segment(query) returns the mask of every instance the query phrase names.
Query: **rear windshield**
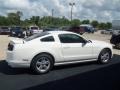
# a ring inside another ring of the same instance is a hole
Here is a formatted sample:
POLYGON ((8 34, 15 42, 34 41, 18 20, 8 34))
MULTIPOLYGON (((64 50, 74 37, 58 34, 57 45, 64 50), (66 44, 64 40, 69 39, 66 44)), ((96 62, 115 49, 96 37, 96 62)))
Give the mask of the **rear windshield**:
POLYGON ((39 37, 40 37, 50 34, 47 32, 43 32, 41 33, 35 34, 25 39, 25 41, 30 41, 39 37))
POLYGON ((31 27, 31 30, 35 30, 34 29, 38 30, 38 27, 31 27))
POLYGON ((21 29, 21 27, 11 27, 11 31, 20 31, 21 29))

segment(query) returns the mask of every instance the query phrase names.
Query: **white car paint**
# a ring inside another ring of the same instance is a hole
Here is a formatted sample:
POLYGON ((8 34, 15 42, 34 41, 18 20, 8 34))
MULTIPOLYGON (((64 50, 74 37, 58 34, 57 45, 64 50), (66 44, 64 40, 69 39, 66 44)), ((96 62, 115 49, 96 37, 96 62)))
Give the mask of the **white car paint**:
POLYGON ((36 29, 32 30, 33 32, 33 34, 35 34, 43 32, 43 30, 41 29, 37 30, 36 29))
POLYGON ((101 41, 93 40, 89 41, 86 43, 61 43, 59 38, 58 35, 63 34, 72 34, 77 35, 81 37, 81 36, 75 33, 64 31, 50 31, 49 34, 29 41, 27 41, 20 39, 12 39, 10 42, 14 47, 12 51, 8 50, 7 53, 7 58, 6 60, 11 67, 30 67, 31 62, 34 57, 39 54, 45 52, 50 54, 54 57, 55 61, 54 65, 67 64, 71 63, 75 63, 89 61, 97 61, 100 53, 104 48, 109 48, 112 52, 112 45, 108 43, 101 41), (49 36, 53 36, 55 41, 53 42, 42 42, 40 41, 43 37, 44 38, 49 36))
POLYGON ((40 30, 38 26, 30 26, 29 29, 30 32, 32 32, 32 34, 35 34, 43 32, 43 30, 41 28, 40 30))

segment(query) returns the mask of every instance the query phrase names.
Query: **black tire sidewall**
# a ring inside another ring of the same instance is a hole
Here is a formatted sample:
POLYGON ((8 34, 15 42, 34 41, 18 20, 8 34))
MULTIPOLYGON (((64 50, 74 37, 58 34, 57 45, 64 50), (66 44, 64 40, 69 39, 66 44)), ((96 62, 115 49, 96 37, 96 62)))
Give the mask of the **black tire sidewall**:
POLYGON ((49 72, 52 68, 54 64, 53 60, 51 56, 46 54, 41 54, 37 56, 32 60, 30 68, 34 71, 32 72, 35 72, 37 74, 44 74, 49 72), (36 67, 36 63, 39 58, 41 58, 42 57, 47 57, 48 58, 50 62, 50 66, 48 70, 44 72, 40 72, 36 67))
POLYGON ((103 49, 100 54, 98 58, 98 62, 101 64, 106 64, 110 62, 111 56, 110 52, 106 49, 103 49), (104 52, 108 52, 109 54, 109 60, 106 62, 105 63, 102 59, 101 61, 101 56, 104 52))

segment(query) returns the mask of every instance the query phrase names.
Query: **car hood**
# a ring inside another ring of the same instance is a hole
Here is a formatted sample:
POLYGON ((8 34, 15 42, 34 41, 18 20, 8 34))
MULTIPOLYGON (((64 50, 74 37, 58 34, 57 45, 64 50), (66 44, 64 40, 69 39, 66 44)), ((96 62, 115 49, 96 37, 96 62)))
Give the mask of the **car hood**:
POLYGON ((90 40, 94 43, 107 43, 107 42, 96 40, 90 40))
POLYGON ((111 47, 113 46, 109 43, 102 41, 95 40, 91 40, 92 42, 92 43, 103 46, 111 47))

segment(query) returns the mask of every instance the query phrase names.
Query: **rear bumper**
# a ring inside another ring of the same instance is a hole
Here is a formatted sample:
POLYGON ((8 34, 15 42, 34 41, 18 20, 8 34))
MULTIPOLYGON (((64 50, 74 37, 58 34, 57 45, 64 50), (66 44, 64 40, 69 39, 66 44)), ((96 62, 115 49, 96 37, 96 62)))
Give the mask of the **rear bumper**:
POLYGON ((7 51, 7 56, 6 61, 10 67, 16 68, 14 67, 19 68, 19 67, 22 68, 29 68, 30 66, 30 62, 26 60, 21 57, 20 57, 13 52, 11 51, 7 51))
POLYGON ((30 64, 28 63, 16 62, 18 61, 12 60, 7 61, 9 60, 6 60, 6 61, 10 67, 15 68, 29 68, 30 66, 30 64))

